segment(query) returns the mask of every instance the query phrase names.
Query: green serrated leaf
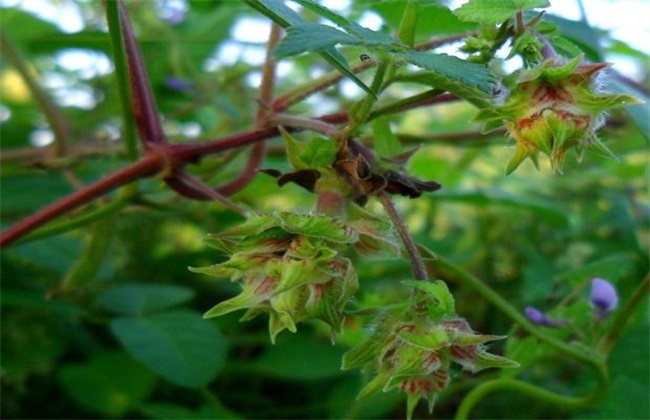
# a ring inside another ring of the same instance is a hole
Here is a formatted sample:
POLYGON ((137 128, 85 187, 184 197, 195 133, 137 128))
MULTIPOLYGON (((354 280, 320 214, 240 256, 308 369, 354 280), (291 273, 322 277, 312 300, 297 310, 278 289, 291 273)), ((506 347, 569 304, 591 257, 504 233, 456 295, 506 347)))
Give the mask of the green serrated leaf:
POLYGON ((320 24, 310 23, 291 26, 287 28, 287 34, 274 51, 274 55, 280 58, 300 54, 306 52, 321 52, 338 44, 355 45, 360 43, 359 39, 349 35, 335 28, 320 24))
POLYGON ((383 33, 366 28, 353 21, 348 20, 327 8, 312 0, 295 0, 295 2, 329 20, 339 26, 347 32, 357 37, 359 41, 368 46, 379 46, 390 47, 396 45, 397 41, 388 35, 383 33))
POLYGON ((305 8, 327 19, 336 24, 342 28, 348 31, 352 27, 352 23, 343 17, 327 8, 321 5, 316 2, 309 0, 295 0, 295 2, 299 4, 305 8))
POLYGON ((287 6, 281 0, 243 0, 247 5, 264 15, 270 18, 276 23, 284 28, 293 25, 308 23, 305 19, 292 9, 287 6))
POLYGON ((336 157, 338 152, 338 146, 336 142, 332 140, 320 137, 315 137, 307 143, 300 157, 301 160, 310 168, 330 168, 336 157))
POLYGON ((485 24, 499 24, 511 18, 518 12, 536 8, 542 8, 550 6, 549 0, 471 0, 453 12, 460 20, 468 22, 477 22, 485 24))
POLYGON ((371 95, 372 97, 376 97, 375 93, 367 86, 351 71, 347 62, 343 56, 334 48, 330 48, 321 54, 326 61, 327 61, 356 84, 363 90, 367 93, 371 95))
POLYGON ((494 82, 494 78, 486 67, 478 64, 469 62, 462 59, 444 54, 434 54, 416 51, 410 51, 403 53, 404 58, 417 66, 434 71, 440 75, 436 80, 435 75, 430 75, 430 80, 446 87, 453 88, 460 94, 466 95, 468 100, 472 100, 481 105, 481 107, 485 106, 486 98, 480 98, 480 94, 476 92, 472 93, 468 88, 476 89, 481 92, 491 94, 494 82))
MULTIPOLYGON (((305 19, 279 0, 244 0, 247 5, 268 17, 283 28, 295 25, 309 24, 310 22, 305 19)), ((319 53, 324 59, 366 92, 374 97, 375 95, 350 69, 344 57, 334 48, 329 47, 319 53)))

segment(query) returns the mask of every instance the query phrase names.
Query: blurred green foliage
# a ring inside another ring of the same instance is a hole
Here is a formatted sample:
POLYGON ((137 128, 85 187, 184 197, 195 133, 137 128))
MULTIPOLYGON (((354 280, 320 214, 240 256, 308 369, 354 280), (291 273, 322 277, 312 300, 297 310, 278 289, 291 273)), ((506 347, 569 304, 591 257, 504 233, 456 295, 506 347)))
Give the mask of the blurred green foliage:
MULTIPOLYGON (((2 251, 2 417, 11 418, 393 418, 403 415, 403 396, 396 392, 355 400, 364 378, 358 371, 340 371, 341 354, 364 339, 363 317, 349 319, 334 347, 323 324, 310 324, 270 345, 265 319, 239 324, 235 313, 215 321, 200 319, 204 311, 238 293, 234 285, 189 272, 187 268, 219 263, 226 257, 201 244, 203 234, 225 230, 243 219, 216 203, 189 201, 175 195, 158 179, 139 181, 137 198, 116 209, 111 216, 62 233, 29 237, 2 251)), ((415 200, 395 199, 417 242, 471 271, 518 308, 534 305, 556 317, 569 319, 593 342, 598 332, 589 330, 588 281, 597 275, 614 283, 623 303, 647 274, 650 209, 647 184, 648 153, 647 108, 613 112, 600 137, 619 158, 618 162, 587 154, 582 163, 567 162, 563 176, 553 175, 544 162, 539 171, 528 161, 512 176, 503 175, 512 142, 502 135, 483 136, 470 120, 477 111, 470 104, 457 102, 421 108, 382 119, 361 134, 364 142, 374 129, 391 125, 404 150, 419 145, 408 169, 412 175, 441 182, 444 189, 415 200)), ((65 157, 29 143, 35 131, 47 127, 42 108, 8 59, 0 62, 0 112, 10 116, 2 119, 1 222, 3 229, 46 205, 128 163, 118 134, 122 127, 114 72, 87 73, 62 64, 60 54, 74 52, 110 58, 111 50, 100 2, 74 2, 84 19, 84 28, 74 34, 18 8, 0 8, 0 28, 51 95, 73 130, 65 157), (85 92, 95 104, 89 109, 64 100, 85 92)), ((180 23, 163 19, 156 2, 127 2, 167 134, 175 142, 216 138, 251 128, 264 42, 233 38, 234 28, 244 20, 267 21, 239 1, 190 0, 180 23)), ((591 388, 594 376, 524 333, 466 284, 450 284, 459 314, 467 318, 477 332, 511 336, 498 350, 521 363, 519 370, 458 376, 436 403, 436 418, 452 417, 463 395, 487 378, 508 374, 568 395, 591 388)), ((575 418, 648 418, 648 303, 646 298, 629 321, 609 359, 612 387, 604 401, 575 418)), ((409 264, 400 258, 373 260, 350 254, 360 279, 359 306, 380 306, 403 296, 402 280, 411 279, 409 264)), ((315 197, 292 184, 279 188, 273 178, 262 174, 232 198, 255 210, 309 211, 315 197)), ((608 50, 636 61, 648 78, 648 60, 644 54, 582 23, 553 18, 566 38, 597 60, 608 50)), ((558 417, 554 407, 503 392, 490 395, 472 414, 478 418, 558 417)), ((415 42, 474 29, 476 25, 459 20, 441 3, 423 1, 415 42)), ((307 82, 330 68, 315 54, 283 61, 276 94, 307 82)), ((243 167, 247 153, 230 153, 203 159, 191 169, 214 185, 231 178, 243 167)), ((339 84, 291 109, 312 116, 347 108, 352 99, 339 84)), ((396 31, 406 1, 375 2, 353 1, 345 15, 354 20, 370 9, 386 20, 384 31, 396 31)), ((278 138, 271 140, 265 168, 289 169, 278 138)), ((411 85, 395 85, 381 97, 387 103, 413 92, 411 85)), ((117 192, 68 217, 68 221, 106 205, 123 193, 117 192)), ((574 329, 557 329, 551 334, 566 342, 577 338, 574 329)), ((381 153, 396 151, 395 137, 382 138, 381 153)), ((361 46, 341 50, 349 61, 358 60, 361 46)), ((382 216, 381 206, 371 200, 367 209, 382 216)))

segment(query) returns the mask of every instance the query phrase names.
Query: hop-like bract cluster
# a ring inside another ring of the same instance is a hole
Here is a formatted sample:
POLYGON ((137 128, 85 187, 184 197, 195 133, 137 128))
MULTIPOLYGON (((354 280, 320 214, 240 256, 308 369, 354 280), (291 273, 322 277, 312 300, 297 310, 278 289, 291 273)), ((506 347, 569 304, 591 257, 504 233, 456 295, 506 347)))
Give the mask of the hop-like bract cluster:
POLYGON ((512 138, 516 141, 515 154, 507 166, 507 173, 511 173, 527 158, 536 159, 537 153, 541 152, 549 157, 553 169, 557 172, 562 172, 565 155, 568 150, 575 150, 580 160, 585 149, 590 148, 603 154, 613 157, 612 153, 596 138, 596 132, 604 123, 604 112, 609 109, 639 102, 628 95, 612 95, 599 93, 598 73, 610 65, 606 63, 582 63, 583 58, 579 56, 563 64, 556 59, 550 59, 533 68, 520 73, 501 106, 482 110, 477 119, 486 122, 486 131, 504 124, 512 138))
POLYGON ((407 394, 407 414, 409 419, 421 397, 427 400, 431 411, 438 393, 446 387, 450 380, 450 370, 452 363, 457 363, 463 369, 474 372, 491 367, 517 367, 517 362, 489 353, 484 343, 505 338, 501 336, 475 334, 467 321, 454 315, 453 300, 445 284, 441 281, 434 283, 423 283, 417 286, 420 293, 420 300, 416 304, 416 312, 404 311, 383 314, 377 322, 371 335, 365 342, 347 352, 343 359, 343 369, 363 367, 372 371, 377 375, 362 389, 359 397, 381 390, 385 392, 398 388, 407 394))
POLYGON ((206 240, 207 244, 226 253, 230 258, 223 263, 201 268, 189 268, 196 272, 229 279, 240 284, 242 289, 240 294, 215 306, 203 316, 207 318, 220 316, 238 310, 246 310, 241 320, 248 320, 263 312, 270 314, 269 329, 272 342, 278 333, 286 329, 295 333, 297 323, 311 319, 318 319, 328 324, 332 329, 333 334, 339 332, 343 319, 343 307, 358 289, 357 277, 350 261, 341 253, 352 244, 358 244, 366 248, 378 247, 380 232, 372 230, 377 226, 368 223, 360 224, 355 228, 335 218, 317 215, 285 213, 251 215, 246 222, 223 233, 208 236, 206 240))

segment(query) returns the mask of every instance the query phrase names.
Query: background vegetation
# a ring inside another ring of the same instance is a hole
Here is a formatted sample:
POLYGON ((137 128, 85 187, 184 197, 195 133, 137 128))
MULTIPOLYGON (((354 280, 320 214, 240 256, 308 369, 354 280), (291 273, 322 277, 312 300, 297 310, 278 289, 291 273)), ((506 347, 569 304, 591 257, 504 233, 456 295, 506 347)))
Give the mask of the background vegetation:
MULTIPOLYGON (((174 192, 157 176, 132 183, 23 237, 2 252, 2 417, 9 418, 390 418, 403 417, 404 397, 398 391, 354 400, 366 378, 361 372, 340 370, 341 354, 363 339, 365 318, 351 318, 333 346, 324 325, 307 322, 296 334, 284 333, 271 346, 265 318, 239 324, 237 314, 204 321, 201 313, 238 292, 235 285, 186 270, 218 262, 223 257, 201 243, 203 234, 222 231, 244 220, 237 212, 217 201, 193 201, 174 192)), ((618 157, 618 162, 587 153, 581 164, 569 158, 563 175, 554 175, 542 160, 539 171, 528 161, 509 177, 503 173, 513 142, 500 131, 484 136, 473 119, 477 109, 463 100, 417 108, 386 117, 404 150, 419 145, 407 168, 411 175, 443 184, 443 189, 416 199, 395 198, 396 205, 417 242, 479 279, 519 311, 533 305, 579 326, 592 325, 587 284, 596 276, 616 284, 623 309, 648 272, 648 113, 644 105, 611 112, 599 136, 618 157)), ((122 114, 125 85, 115 75, 120 73, 100 2, 74 2, 83 17, 83 29, 72 33, 16 7, 0 9, 3 60, 0 66, 1 194, 2 228, 8 227, 58 199, 126 166, 132 159, 135 126, 122 114)), ((174 2, 126 2, 166 134, 176 144, 209 140, 253 129, 269 20, 239 1, 189 1, 177 9, 174 2), (245 22, 256 22, 261 38, 246 38, 245 22)), ((519 361, 521 368, 470 375, 458 372, 436 403, 435 418, 452 418, 470 391, 492 380, 515 377, 565 396, 587 394, 596 381, 595 371, 528 334, 461 274, 441 271, 456 299, 457 311, 479 332, 511 337, 491 349, 519 361)), ((547 334, 566 342, 580 341, 586 350, 614 325, 617 336, 605 363, 610 374, 606 395, 569 415, 575 418, 648 418, 648 303, 644 293, 622 326, 614 315, 598 328, 546 330, 547 334)), ((569 41, 580 47, 591 61, 602 61, 610 52, 634 61, 643 71, 643 80, 634 88, 611 76, 608 88, 633 90, 634 95, 647 100, 648 56, 584 22, 550 17, 569 41)), ((400 281, 412 278, 406 259, 369 259, 352 255, 361 286, 357 299, 367 305, 400 299, 404 291, 400 281)), ((315 196, 293 184, 280 188, 273 177, 261 173, 229 199, 245 208, 305 212, 311 210, 315 196)), ((521 397, 516 390, 498 387, 486 397, 479 396, 471 416, 486 418, 540 418, 564 416, 563 403, 547 398, 521 397)), ((465 34, 477 26, 454 17, 443 2, 421 1, 415 44, 465 34)), ((347 79, 290 107, 291 114, 311 117, 347 110, 364 92, 347 79)), ((307 84, 333 69, 318 54, 307 54, 280 61, 274 97, 307 84)), ((221 185, 241 173, 249 158, 245 147, 203 157, 187 170, 211 185, 221 185)), ((383 20, 383 32, 396 32, 406 1, 358 1, 351 2, 342 13, 353 22, 372 12, 383 20)), ((281 137, 270 139, 263 167, 289 171, 281 137)), ((380 106, 425 91, 417 85, 397 84, 380 96, 380 106)), ((352 65, 361 65, 362 46, 340 49, 352 65)), ((368 210, 385 218, 381 205, 370 199, 368 210)), ((364 143, 372 137, 372 123, 359 136, 364 143)), ((358 76, 370 85, 371 72, 358 76)), ((427 416, 425 406, 415 416, 427 416)))

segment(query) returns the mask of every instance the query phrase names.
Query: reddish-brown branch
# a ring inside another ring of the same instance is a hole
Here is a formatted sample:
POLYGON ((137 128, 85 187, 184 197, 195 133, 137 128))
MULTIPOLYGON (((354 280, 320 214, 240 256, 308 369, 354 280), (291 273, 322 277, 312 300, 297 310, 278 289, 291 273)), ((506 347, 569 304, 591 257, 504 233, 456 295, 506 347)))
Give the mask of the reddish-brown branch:
MULTIPOLYGON (((166 169, 170 173, 177 168, 181 168, 190 163, 195 162, 204 156, 252 144, 279 135, 279 127, 271 127, 263 129, 237 134, 215 140, 192 144, 156 144, 143 159, 76 192, 63 198, 21 221, 16 223, 0 234, 0 247, 5 247, 19 238, 55 218, 65 214, 121 186, 140 178, 152 176, 166 169)), ((318 120, 332 124, 345 123, 348 119, 347 111, 318 117, 318 120)), ((421 103, 409 105, 409 109, 416 107, 439 102, 430 98, 421 103)), ((296 132, 304 127, 285 126, 287 132, 296 132)), ((446 101, 452 98, 441 95, 446 101)))
MULTIPOLYGON (((206 155, 250 144, 279 135, 279 130, 274 127, 230 136, 221 139, 199 144, 188 144, 178 145, 166 144, 158 145, 142 159, 96 182, 61 199, 13 225, 0 234, 0 247, 4 247, 12 243, 19 238, 55 218, 65 214, 103 195, 137 179, 154 175, 166 169, 171 173, 175 168, 180 168, 206 155)), ((287 128, 288 131, 295 131, 295 128, 287 128)))
POLYGON ((0 247, 7 246, 22 236, 49 221, 99 197, 121 186, 140 178, 152 175, 160 171, 164 165, 164 160, 161 155, 151 154, 141 160, 114 173, 49 205, 36 213, 18 222, 7 229, 0 235, 0 247))
POLYGON ((232 201, 224 195, 219 193, 199 179, 194 177, 188 173, 182 168, 176 168, 169 177, 165 178, 166 184, 185 197, 203 200, 216 200, 232 210, 241 214, 245 214, 246 210, 232 201))

